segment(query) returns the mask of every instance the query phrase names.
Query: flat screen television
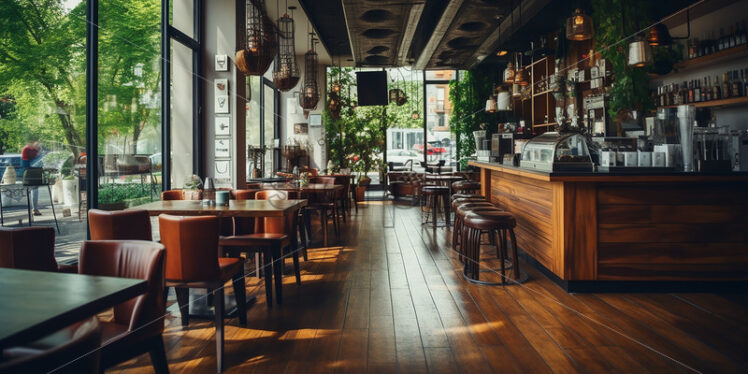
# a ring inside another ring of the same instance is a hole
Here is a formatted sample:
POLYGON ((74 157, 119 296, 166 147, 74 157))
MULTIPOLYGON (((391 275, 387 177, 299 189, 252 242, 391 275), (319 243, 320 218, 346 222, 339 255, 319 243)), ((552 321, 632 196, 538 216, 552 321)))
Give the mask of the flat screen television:
POLYGON ((366 72, 357 72, 357 84, 358 106, 388 105, 387 86, 387 75, 385 71, 368 71, 366 72))

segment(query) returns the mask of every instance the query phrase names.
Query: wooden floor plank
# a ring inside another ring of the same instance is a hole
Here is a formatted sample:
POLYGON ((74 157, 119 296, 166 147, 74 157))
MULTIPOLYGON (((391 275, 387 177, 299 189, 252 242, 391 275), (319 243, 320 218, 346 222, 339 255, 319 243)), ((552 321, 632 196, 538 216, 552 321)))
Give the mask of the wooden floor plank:
MULTIPOLYGON (((385 213, 380 202, 366 202, 342 227, 339 240, 330 232, 330 247, 309 249, 309 261, 301 261, 302 285, 298 288, 290 272, 284 278, 284 304, 266 309, 262 279, 248 277, 247 288, 257 295, 257 302, 248 312, 248 326, 239 326, 235 319, 226 319, 227 373, 332 373, 336 372, 403 373, 480 373, 619 372, 689 372, 686 368, 664 356, 668 355, 701 371, 747 372, 748 296, 739 294, 569 294, 525 262, 519 263, 530 278, 523 286, 478 286, 464 281, 462 267, 449 243, 451 231, 420 226, 419 207, 401 206, 395 209, 394 227, 386 228, 381 224, 385 213)), ((213 321, 195 319, 183 330, 177 311, 165 321, 164 337, 171 373, 214 373, 216 365, 213 321)), ((107 371, 124 374, 153 372, 148 355, 142 355, 107 371)), ((485 247, 483 267, 496 267, 491 248, 485 247)), ((320 232, 318 219, 313 221, 314 242, 319 244, 320 232)))

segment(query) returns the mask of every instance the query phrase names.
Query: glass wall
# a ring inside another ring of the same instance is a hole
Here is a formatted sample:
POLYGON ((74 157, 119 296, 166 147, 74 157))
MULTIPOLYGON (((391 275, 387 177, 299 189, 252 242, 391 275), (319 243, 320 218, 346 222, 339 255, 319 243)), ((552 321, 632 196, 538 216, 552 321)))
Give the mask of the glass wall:
POLYGON ((99 51, 98 99, 99 207, 105 209, 119 209, 139 205, 159 198, 161 189, 161 169, 163 157, 161 153, 161 41, 160 22, 161 0, 107 0, 99 2, 99 51))
POLYGON ((56 249, 59 262, 65 262, 76 259, 79 245, 86 235, 85 192, 85 166, 86 115, 86 2, 82 0, 69 0, 60 2, 47 2, 43 7, 28 1, 0 1, 0 96, 0 194, 2 194, 3 226, 25 226, 29 224, 29 216, 35 226, 59 226, 56 249), (42 167, 46 176, 40 185, 30 188, 31 210, 27 210, 26 190, 22 183, 24 172, 30 167, 42 167))
POLYGON ((170 40, 171 56, 170 82, 171 104, 170 136, 171 154, 170 175, 172 188, 182 188, 184 184, 193 174, 193 102, 193 50, 186 46, 174 40, 170 40))
POLYGON ((406 96, 405 104, 390 103, 387 108, 388 112, 387 145, 386 152, 388 167, 392 169, 403 170, 409 170, 421 172, 425 170, 421 164, 424 160, 423 153, 424 136, 423 127, 423 84, 421 71, 400 68, 387 70, 390 79, 389 90, 399 90, 406 96))

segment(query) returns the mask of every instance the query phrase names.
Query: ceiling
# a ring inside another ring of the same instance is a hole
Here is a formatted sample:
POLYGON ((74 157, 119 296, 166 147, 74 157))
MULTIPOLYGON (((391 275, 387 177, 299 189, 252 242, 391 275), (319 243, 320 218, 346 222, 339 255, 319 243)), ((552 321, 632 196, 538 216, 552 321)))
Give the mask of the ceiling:
MULTIPOLYGON (((298 55, 302 55, 309 50, 309 34, 313 29, 312 25, 298 0, 270 0, 265 2, 266 6, 266 12, 274 24, 277 25, 277 21, 283 14, 287 13, 293 16, 295 27, 295 49, 298 55), (286 4, 290 7, 297 7, 293 12, 286 9, 286 4)), ((326 65, 330 65, 332 61, 330 52, 323 40, 323 43, 317 45, 316 51, 317 51, 320 64, 326 65)))

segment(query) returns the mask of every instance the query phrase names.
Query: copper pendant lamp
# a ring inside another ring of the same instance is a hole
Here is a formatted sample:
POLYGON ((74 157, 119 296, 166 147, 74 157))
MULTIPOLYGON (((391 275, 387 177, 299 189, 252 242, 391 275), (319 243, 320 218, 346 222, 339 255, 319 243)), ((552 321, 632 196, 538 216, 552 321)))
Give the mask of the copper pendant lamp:
POLYGON ((246 0, 246 12, 245 17, 246 37, 244 47, 237 51, 235 61, 237 68, 246 75, 261 75, 266 72, 275 57, 277 49, 277 42, 273 25, 266 13, 264 0, 246 0))
POLYGON ((311 48, 305 55, 305 74, 301 92, 299 97, 300 105, 304 110, 316 110, 319 99, 319 92, 317 83, 318 55, 315 50, 316 41, 313 33, 310 33, 310 42, 311 48))
MULTIPOLYGON (((274 65, 273 76, 274 85, 281 91, 286 93, 297 85, 300 79, 300 75, 295 54, 295 26, 293 18, 286 13, 278 21, 278 51, 274 65)), ((292 10, 296 7, 288 7, 292 10)))
POLYGON ((518 67, 515 72, 514 76, 514 80, 513 83, 517 85, 524 86, 525 86, 529 84, 529 76, 527 71, 522 65, 522 60, 521 62, 522 57, 520 53, 520 57, 518 67))
POLYGON ((584 13, 580 8, 575 10, 574 14, 566 20, 566 38, 570 40, 582 41, 591 39, 594 35, 594 31, 592 18, 584 13))

